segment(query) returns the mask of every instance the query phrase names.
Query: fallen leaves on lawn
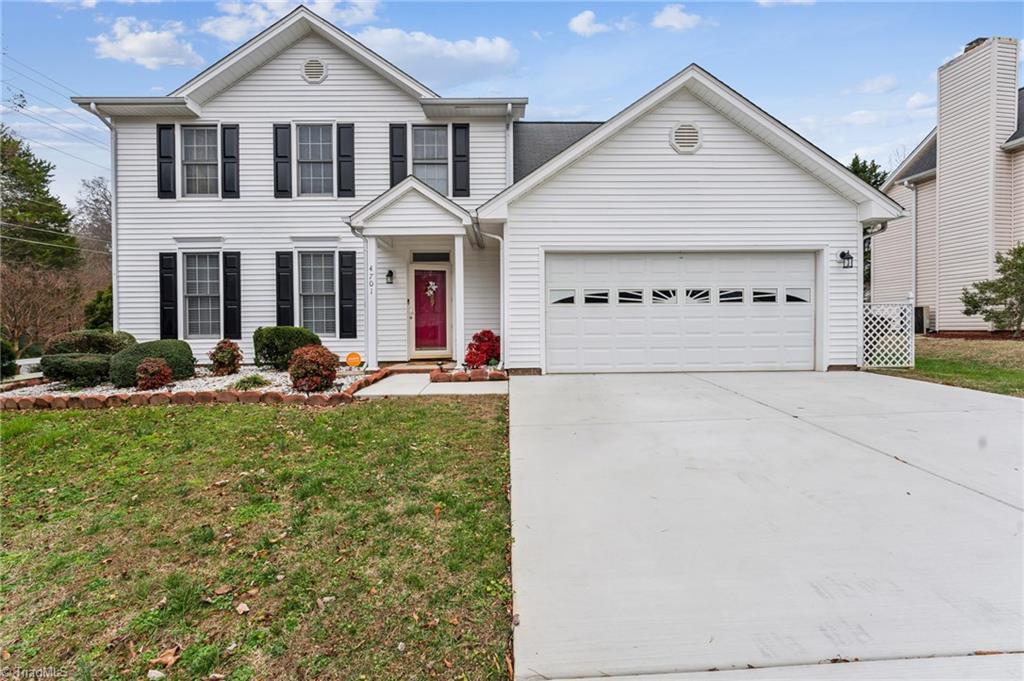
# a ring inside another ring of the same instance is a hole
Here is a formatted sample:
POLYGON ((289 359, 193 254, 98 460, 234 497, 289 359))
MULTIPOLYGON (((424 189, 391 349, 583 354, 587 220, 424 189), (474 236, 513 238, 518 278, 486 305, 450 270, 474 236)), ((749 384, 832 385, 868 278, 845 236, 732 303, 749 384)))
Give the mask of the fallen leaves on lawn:
POLYGON ((158 664, 168 668, 172 666, 180 657, 181 647, 176 645, 162 651, 153 661, 154 664, 158 664))
POLYGON ((240 602, 235 609, 237 613, 241 615, 245 615, 247 613, 251 611, 249 607, 245 602, 240 602))

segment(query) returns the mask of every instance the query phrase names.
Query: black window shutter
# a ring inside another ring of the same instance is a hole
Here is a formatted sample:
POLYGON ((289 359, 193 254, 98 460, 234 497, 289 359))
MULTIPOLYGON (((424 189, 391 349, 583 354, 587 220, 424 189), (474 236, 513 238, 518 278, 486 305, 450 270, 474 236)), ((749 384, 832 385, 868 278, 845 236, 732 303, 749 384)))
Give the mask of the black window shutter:
POLYGON ((221 145, 222 161, 222 198, 240 198, 239 183, 239 128, 237 124, 222 125, 221 130, 222 138, 221 145))
POLYGON ((406 124, 390 124, 390 186, 394 186, 400 182, 408 175, 406 129, 406 124))
POLYGON ((276 256, 276 303, 277 309, 276 322, 278 326, 294 326, 293 285, 293 253, 289 251, 277 251, 276 256))
POLYGON ((340 251, 339 256, 339 307, 340 327, 339 338, 356 338, 356 251, 340 251))
POLYGON ((337 153, 338 177, 337 196, 342 197, 355 197, 354 172, 354 124, 337 124, 337 153))
POLYGON ((241 339, 240 290, 240 252, 223 252, 222 256, 223 266, 223 301, 224 337, 230 339, 241 339))
POLYGON ((273 124, 274 180, 274 198, 291 198, 292 194, 291 149, 291 124, 273 124))
POLYGON ((470 164, 469 123, 457 123, 452 125, 453 137, 453 151, 452 155, 453 167, 453 178, 452 189, 454 197, 468 197, 470 193, 470 164))
POLYGON ((159 253, 159 305, 160 339, 178 339, 178 322, 177 301, 178 297, 177 284, 177 253, 172 252, 168 253, 159 253))
POLYGON ((176 199, 175 182, 175 129, 173 124, 157 124, 157 150, 158 176, 157 180, 158 198, 163 199, 176 199))

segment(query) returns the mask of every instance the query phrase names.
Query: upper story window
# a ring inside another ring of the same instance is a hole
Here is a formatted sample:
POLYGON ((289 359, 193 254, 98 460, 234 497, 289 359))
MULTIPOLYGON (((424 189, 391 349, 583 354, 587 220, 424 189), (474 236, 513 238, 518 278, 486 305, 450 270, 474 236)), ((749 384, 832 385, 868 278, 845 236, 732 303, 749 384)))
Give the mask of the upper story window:
POLYGON ((448 149, 447 126, 413 126, 413 175, 443 195, 448 195, 448 149))
POLYGON ((184 285, 186 338, 220 338, 220 270, 218 253, 192 253, 184 255, 184 285))
POLYGON ((218 155, 217 126, 190 126, 182 128, 184 189, 184 196, 216 196, 218 192, 218 176, 217 159, 218 155))
POLYGON ((297 125, 298 147, 299 195, 333 195, 332 130, 332 125, 297 125))

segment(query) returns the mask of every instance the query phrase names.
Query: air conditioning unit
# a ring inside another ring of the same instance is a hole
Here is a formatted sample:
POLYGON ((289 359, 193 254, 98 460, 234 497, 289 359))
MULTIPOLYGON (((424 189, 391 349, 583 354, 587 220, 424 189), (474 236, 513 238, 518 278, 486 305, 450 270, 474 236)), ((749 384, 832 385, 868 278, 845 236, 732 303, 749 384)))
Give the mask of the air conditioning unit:
POLYGON ((931 322, 930 308, 925 306, 915 306, 914 311, 914 330, 915 334, 922 334, 933 330, 931 322))

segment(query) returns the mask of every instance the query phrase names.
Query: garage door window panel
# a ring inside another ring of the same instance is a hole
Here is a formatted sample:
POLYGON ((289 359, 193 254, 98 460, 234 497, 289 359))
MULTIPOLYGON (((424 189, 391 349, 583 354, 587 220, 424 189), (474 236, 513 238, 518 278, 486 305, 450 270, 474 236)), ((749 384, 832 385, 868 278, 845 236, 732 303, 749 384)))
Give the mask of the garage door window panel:
POLYGON ((810 303, 810 288, 786 288, 786 303, 795 303, 799 304, 810 303))
POLYGON ((618 304, 630 305, 633 304, 643 304, 644 300, 644 289, 640 288, 630 288, 626 289, 617 289, 617 300, 618 304))
POLYGON ((740 288, 721 288, 719 290, 718 299, 720 304, 728 304, 737 303, 742 304, 744 301, 744 289, 740 288))
POLYGON ((652 290, 652 304, 676 304, 678 301, 678 291, 674 288, 657 288, 652 290))
POLYGON ((576 294, 575 289, 550 289, 548 298, 549 304, 556 305, 574 305, 575 303, 576 294))
POLYGON ((711 288, 688 288, 685 292, 685 302, 688 304, 711 304, 711 288))
POLYGON ((609 304, 609 289, 584 289, 583 298, 584 304, 609 304))
POLYGON ((751 298, 753 303, 776 303, 778 297, 776 288, 753 288, 751 298))

